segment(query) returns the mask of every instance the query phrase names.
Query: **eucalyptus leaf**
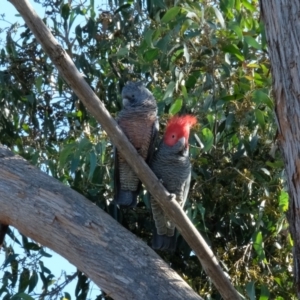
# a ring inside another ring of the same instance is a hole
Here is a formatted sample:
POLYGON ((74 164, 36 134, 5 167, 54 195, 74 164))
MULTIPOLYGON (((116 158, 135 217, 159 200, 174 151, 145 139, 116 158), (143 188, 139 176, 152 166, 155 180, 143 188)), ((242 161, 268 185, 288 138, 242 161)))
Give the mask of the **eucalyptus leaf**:
POLYGON ((180 7, 176 6, 171 8, 164 14, 164 15, 162 19, 161 18, 161 22, 166 23, 172 21, 179 13, 181 9, 180 7))
POLYGON ((182 105, 182 101, 181 99, 177 99, 172 105, 169 110, 169 114, 175 115, 176 114, 181 110, 182 105))

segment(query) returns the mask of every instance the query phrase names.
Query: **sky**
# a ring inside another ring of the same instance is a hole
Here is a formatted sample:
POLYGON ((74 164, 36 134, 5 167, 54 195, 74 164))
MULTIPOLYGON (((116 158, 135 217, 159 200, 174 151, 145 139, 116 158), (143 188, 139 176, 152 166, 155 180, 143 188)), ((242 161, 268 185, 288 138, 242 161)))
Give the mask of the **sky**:
MULTIPOLYGON (((62 276, 63 272, 66 272, 67 275, 71 275, 76 271, 76 267, 72 265, 65 259, 53 251, 49 249, 45 249, 45 251, 53 256, 50 258, 43 258, 42 260, 45 266, 46 267, 51 270, 52 273, 61 284, 64 280, 64 276, 62 276)), ((9 2, 5 0, 5 5, 2 1, 2 6, 5 6, 5 10, 1 9, 0 12, 0 29, 4 29, 11 26, 13 23, 18 22, 23 25, 23 20, 13 5, 9 2)), ((24 249, 19 246, 18 244, 8 237, 6 237, 6 243, 13 246, 16 254, 23 256, 25 253, 24 249)), ((67 292, 71 295, 72 299, 76 299, 74 294, 77 278, 64 289, 64 292, 67 292)), ((45 10, 40 4, 38 4, 31 0, 29 1, 34 8, 38 15, 43 18, 45 10)), ((87 299, 95 299, 96 295, 100 295, 99 288, 93 283, 90 285, 91 291, 87 299)), ((3 41, 5 41, 6 37, 5 33, 0 33, 0 51, 4 46, 3 41)), ((5 259, 5 254, 3 250, 0 250, 0 266, 4 263, 5 259)), ((20 234, 18 236, 18 231, 12 228, 16 236, 21 240, 20 234)), ((41 283, 36 290, 36 292, 41 292, 41 283)), ((102 0, 94 1, 99 4, 102 0)), ((0 278, 2 278, 1 270, 0 272, 0 278)), ((41 282, 40 278, 38 282, 41 282)))

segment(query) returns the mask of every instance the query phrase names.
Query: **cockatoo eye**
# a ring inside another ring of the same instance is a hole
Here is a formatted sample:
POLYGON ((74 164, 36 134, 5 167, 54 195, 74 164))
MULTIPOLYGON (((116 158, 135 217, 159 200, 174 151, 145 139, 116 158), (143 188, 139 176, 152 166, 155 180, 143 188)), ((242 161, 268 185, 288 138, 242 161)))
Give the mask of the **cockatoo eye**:
POLYGON ((175 135, 173 133, 172 138, 175 138, 175 135))

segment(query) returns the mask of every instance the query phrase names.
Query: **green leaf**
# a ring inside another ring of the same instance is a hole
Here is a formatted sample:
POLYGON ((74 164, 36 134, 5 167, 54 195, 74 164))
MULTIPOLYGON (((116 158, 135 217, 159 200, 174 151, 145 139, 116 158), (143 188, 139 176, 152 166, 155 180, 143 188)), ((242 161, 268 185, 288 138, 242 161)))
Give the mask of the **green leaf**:
POLYGON ((75 28, 75 32, 76 38, 78 42, 80 47, 82 47, 83 43, 82 34, 82 29, 80 25, 77 25, 75 28))
MULTIPOLYGON (((81 293, 82 298, 88 291, 89 283, 89 282, 88 278, 82 273, 80 273, 82 272, 78 273, 78 281, 75 290, 75 294, 77 298, 81 293)), ((85 297, 84 298, 85 300, 85 297)))
POLYGON ((222 28, 225 28, 225 21, 221 13, 218 9, 218 8, 214 6, 213 8, 216 16, 222 28))
POLYGON ((177 113, 181 110, 183 101, 181 100, 183 99, 177 99, 172 105, 169 110, 169 114, 175 115, 177 113))
POLYGON ((70 30, 77 16, 76 10, 71 10, 71 12, 69 20, 69 26, 68 26, 70 30))
POLYGON ((240 40, 242 40, 243 36, 243 32, 241 27, 237 24, 235 23, 231 23, 229 26, 230 29, 234 31, 240 40))
POLYGON ((184 50, 183 55, 185 58, 187 63, 191 62, 190 61, 190 55, 188 49, 186 45, 186 43, 182 44, 184 45, 184 50))
POLYGON ((13 260, 11 263, 11 271, 12 275, 11 280, 11 286, 14 287, 18 279, 19 264, 17 260, 13 260))
POLYGON ((173 81, 171 81, 168 85, 165 93, 163 99, 164 100, 173 96, 173 94, 175 87, 175 82, 173 81))
POLYGON ((288 209, 289 201, 289 197, 288 193, 282 190, 279 197, 279 206, 283 212, 286 212, 288 209))
POLYGON ((44 265, 43 261, 40 260, 39 263, 42 273, 44 273, 51 274, 51 271, 46 267, 44 265))
POLYGON ((30 127, 29 126, 28 124, 22 124, 22 129, 23 127, 24 131, 29 132, 30 127))
POLYGON ((153 48, 155 49, 150 49, 145 52, 143 56, 145 60, 145 61, 150 62, 151 62, 156 59, 158 59, 159 51, 157 48, 153 48))
POLYGON ((150 46, 151 48, 153 47, 152 38, 154 31, 155 30, 149 29, 144 33, 144 38, 149 48, 150 46))
POLYGON ((86 138, 82 138, 79 143, 78 146, 78 148, 79 152, 87 150, 85 151, 87 151, 91 150, 93 146, 93 145, 89 139, 85 137, 86 138))
POLYGON ((100 154, 100 160, 101 164, 104 164, 105 158, 106 151, 105 153, 105 151, 107 146, 107 142, 106 140, 102 140, 101 142, 97 144, 97 147, 100 149, 96 152, 100 154))
POLYGON ((3 62, 6 56, 5 51, 4 49, 1 49, 1 55, 2 65, 3 63, 3 62))
POLYGON ((124 47, 122 49, 121 47, 115 55, 118 56, 126 56, 129 52, 128 48, 124 47))
POLYGON ((74 174, 77 169, 79 165, 80 161, 78 154, 77 152, 75 155, 75 157, 73 157, 71 161, 70 172, 74 174))
POLYGON ((90 39, 94 38, 95 34, 96 36, 97 30, 97 26, 95 20, 93 18, 89 18, 89 19, 86 25, 85 30, 87 29, 88 34, 88 38, 90 39))
POLYGON ((270 290, 269 292, 268 286, 263 284, 261 287, 261 293, 259 299, 260 300, 268 300, 270 295, 270 290))
POLYGON ((252 99, 255 103, 260 104, 265 104, 271 109, 275 108, 274 107, 274 103, 273 102, 267 94, 261 90, 255 90, 252 94, 252 99))
POLYGON ((16 51, 16 45, 14 41, 12 39, 10 33, 8 33, 7 36, 6 50, 8 54, 15 58, 19 57, 18 56, 18 51, 16 51))
POLYGON ((223 46, 222 50, 226 53, 234 54, 239 60, 244 61, 245 59, 241 52, 237 46, 233 44, 231 44, 223 46))
POLYGON ((201 74, 200 71, 195 71, 187 78, 186 83, 186 87, 189 88, 193 88, 197 82, 197 81, 199 78, 201 74))
POLYGON ((251 4, 250 3, 248 0, 242 0, 242 5, 243 3, 244 7, 248 9, 249 11, 254 12, 256 11, 256 7, 251 4))
MULTIPOLYGON (((11 300, 12 299, 10 294, 7 292, 6 295, 1 299, 4 300, 11 300)), ((19 300, 20 300, 20 298, 16 299, 19 300)), ((276 300, 277 300, 277 299, 276 298, 276 300)))
POLYGON ((180 12, 181 8, 176 6, 177 7, 173 7, 166 12, 161 20, 161 22, 165 23, 169 22, 175 18, 178 14, 180 12))
POLYGON ((201 141, 203 142, 204 146, 203 151, 206 152, 210 150, 213 145, 214 139, 213 133, 212 133, 210 129, 206 128, 203 128, 201 132, 202 136, 201 141))
POLYGON ((251 281, 252 282, 248 282, 246 285, 246 290, 248 295, 250 299, 251 300, 256 300, 255 291, 255 282, 251 281))
POLYGON ((19 293, 10 298, 10 300, 35 300, 34 298, 29 295, 25 293, 21 292, 22 293, 19 293))
POLYGON ((62 77, 58 76, 58 87, 59 95, 61 96, 62 95, 63 87, 63 82, 64 84, 62 77))
POLYGON ((284 164, 282 160, 277 160, 273 162, 268 161, 267 160, 266 165, 272 167, 270 168, 278 169, 282 169, 284 166, 284 164))
POLYGON ((97 159, 96 155, 94 151, 92 151, 89 156, 90 166, 89 174, 88 176, 89 180, 91 180, 94 173, 94 171, 97 165, 97 159))
POLYGON ((120 12, 120 11, 125 10, 128 8, 130 8, 131 4, 127 3, 122 5, 114 12, 115 15, 120 12))
POLYGON ((220 1, 220 6, 222 10, 226 12, 227 11, 229 11, 233 9, 234 5, 234 0, 224 0, 220 1))
POLYGON ((69 145, 65 145, 63 149, 60 151, 59 160, 59 164, 62 168, 65 165, 69 157, 69 156, 73 156, 74 150, 74 144, 67 144, 69 145))
POLYGON ((257 254, 260 261, 264 260, 265 256, 263 244, 262 234, 259 230, 259 232, 257 232, 253 239, 253 247, 255 250, 257 254))
MULTIPOLYGON (((180 31, 179 35, 182 36, 184 35, 187 38, 191 38, 198 35, 193 31, 192 33, 190 30, 191 27, 193 27, 194 21, 193 21, 190 19, 186 19, 183 23, 180 29, 180 31)), ((192 18, 194 17, 199 22, 201 21, 195 13, 193 17, 192 17, 190 12, 186 17, 188 18, 192 18)), ((200 32, 197 33, 200 34, 200 32)), ((191 40, 190 41, 191 43, 191 40)))
POLYGON ((262 129, 265 129, 266 125, 265 121, 264 114, 260 109, 256 109, 255 112, 256 119, 258 123, 262 129))
POLYGON ((7 257, 3 265, 3 269, 4 268, 9 264, 11 264, 11 262, 15 260, 19 255, 17 254, 10 253, 7 257))
POLYGON ((30 273, 28 269, 26 268, 24 268, 20 276, 19 283, 19 287, 18 292, 21 293, 19 292, 23 292, 25 291, 29 284, 29 279, 30 273))
POLYGON ((39 252, 39 254, 45 257, 49 257, 48 258, 52 257, 52 255, 46 252, 45 251, 42 247, 39 252))
POLYGON ((82 118, 83 114, 82 110, 78 110, 76 113, 76 115, 80 120, 82 118))
POLYGON ((48 281, 44 274, 41 272, 39 272, 39 274, 44 286, 47 287, 48 285, 48 281))
POLYGON ((69 293, 65 292, 64 293, 64 298, 63 296, 62 300, 71 300, 71 297, 69 293))
POLYGON ((233 101, 240 100, 244 98, 244 95, 242 94, 232 94, 234 95, 230 95, 222 97, 222 100, 227 102, 228 101, 233 101))
POLYGON ((166 52, 167 49, 170 43, 171 37, 168 33, 167 35, 162 38, 156 43, 156 47, 160 49, 163 53, 166 52))
POLYGON ((66 21, 68 19, 70 12, 70 7, 68 3, 67 3, 63 5, 62 4, 61 10, 61 14, 64 20, 66 21))
POLYGON ((182 85, 181 88, 182 93, 185 100, 189 99, 188 98, 188 95, 186 87, 182 85))
POLYGON ((261 46, 253 37, 249 36, 244 36, 244 39, 247 44, 258 50, 261 50, 261 46))
POLYGON ((29 103, 33 105, 35 101, 35 99, 33 95, 34 94, 28 94, 30 95, 26 95, 26 99, 29 103))
POLYGON ((41 248, 41 247, 37 245, 38 244, 32 242, 28 242, 28 244, 27 242, 25 246, 24 244, 24 248, 27 250, 39 251, 41 248))
POLYGON ((38 275, 36 271, 34 269, 31 273, 29 280, 28 294, 29 293, 31 293, 34 289, 36 286, 38 282, 38 275))
POLYGON ((43 78, 42 76, 38 76, 36 80, 35 81, 35 85, 39 93, 41 93, 41 87, 43 82, 43 78))
MULTIPOLYGON (((282 282, 280 278, 279 277, 275 277, 274 279, 276 283, 280 286, 282 286, 282 282)), ((278 299, 278 298, 277 297, 277 299, 278 299)))

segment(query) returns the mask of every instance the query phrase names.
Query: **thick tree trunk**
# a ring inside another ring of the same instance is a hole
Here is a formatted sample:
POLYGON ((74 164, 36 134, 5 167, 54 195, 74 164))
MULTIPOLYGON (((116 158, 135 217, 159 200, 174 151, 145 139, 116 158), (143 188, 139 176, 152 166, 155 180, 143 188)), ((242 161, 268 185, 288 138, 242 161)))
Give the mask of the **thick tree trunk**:
POLYGON ((76 266, 97 284, 113 299, 167 299, 201 299, 176 272, 171 269, 157 254, 142 241, 128 231, 106 213, 79 194, 29 164, 22 158, 14 155, 0 145, 0 220, 15 227, 23 234, 33 239, 55 251, 67 259, 76 266))
POLYGON ((261 0, 261 12, 265 27, 269 54, 271 62, 273 79, 273 85, 275 100, 275 107, 278 125, 278 137, 277 139, 285 160, 285 168, 289 192, 289 203, 288 218, 291 234, 294 241, 294 273, 298 298, 300 298, 300 13, 300 0, 261 0))
POLYGON ((63 77, 68 83, 89 111, 102 126, 109 136, 111 140, 136 173, 148 190, 156 199, 160 199, 160 203, 169 216, 199 259, 204 269, 224 299, 232 300, 236 299, 240 299, 239 295, 232 285, 227 277, 222 270, 215 256, 202 237, 185 214, 177 202, 162 185, 145 162, 137 153, 135 149, 122 132, 120 128, 110 115, 103 104, 94 93, 77 69, 64 49, 60 46, 44 23, 37 15, 27 0, 9 0, 17 9, 24 19, 27 25, 31 30, 63 77))

